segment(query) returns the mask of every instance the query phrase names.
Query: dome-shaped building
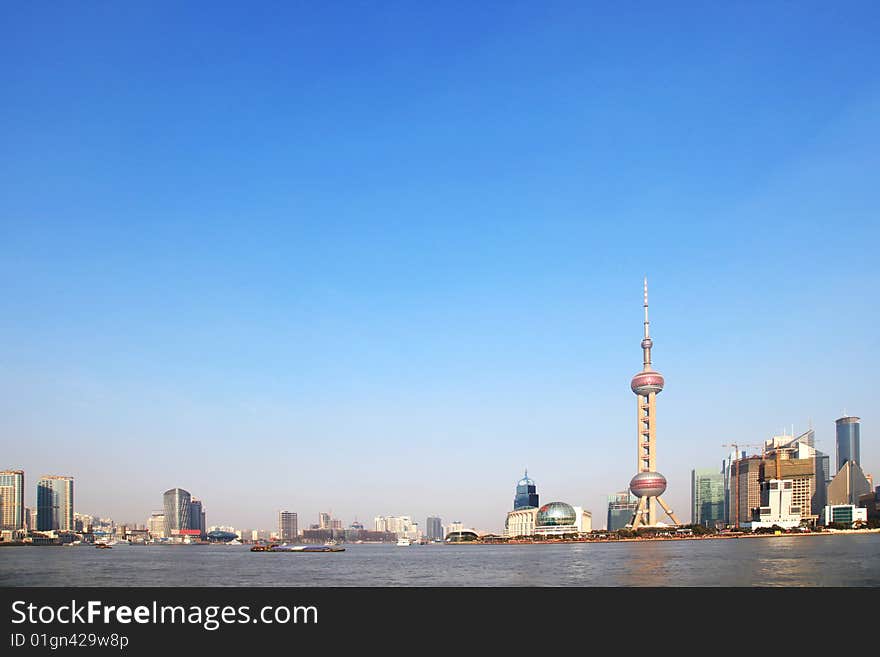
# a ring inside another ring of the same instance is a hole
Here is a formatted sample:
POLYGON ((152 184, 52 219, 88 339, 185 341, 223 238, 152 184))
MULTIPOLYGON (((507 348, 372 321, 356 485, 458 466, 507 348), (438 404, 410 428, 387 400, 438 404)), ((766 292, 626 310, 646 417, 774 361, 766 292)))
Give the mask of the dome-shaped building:
POLYGON ((576 520, 576 514, 574 508, 569 504, 562 502, 552 502, 539 508, 536 520, 536 526, 542 527, 574 525, 576 520))
POLYGON ((575 535, 592 531, 591 514, 580 507, 576 507, 560 501, 556 501, 541 506, 536 512, 534 533, 539 536, 549 537, 556 536, 575 535))

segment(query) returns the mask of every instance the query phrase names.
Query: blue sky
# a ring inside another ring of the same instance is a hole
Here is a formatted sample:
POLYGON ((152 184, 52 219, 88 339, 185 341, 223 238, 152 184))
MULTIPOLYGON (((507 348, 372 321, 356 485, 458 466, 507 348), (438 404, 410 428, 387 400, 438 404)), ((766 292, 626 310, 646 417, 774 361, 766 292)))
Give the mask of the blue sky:
POLYGON ((588 507, 601 527, 606 495, 625 487, 635 470, 635 402, 628 381, 641 365, 641 277, 650 277, 654 364, 668 380, 658 406, 658 468, 669 480, 668 500, 683 518, 689 515, 689 470, 719 465, 729 442, 757 443, 786 427, 804 430, 812 421, 821 448, 834 456, 834 420, 845 412, 861 416, 864 470, 880 475, 872 390, 876 358, 880 57, 876 31, 880 11, 871 3, 633 4, 624 8, 578 3, 449 3, 433 8, 416 3, 264 4, 257 7, 215 3, 7 5, 0 40, 0 287, 0 410, 4 467, 24 467, 30 503, 40 473, 75 475, 77 510, 142 523, 168 487, 181 486, 204 499, 209 524, 270 528, 279 507, 297 511, 306 525, 327 509, 347 522, 386 514, 437 515, 488 530, 501 528, 521 470, 528 466, 544 502, 559 499, 588 507))

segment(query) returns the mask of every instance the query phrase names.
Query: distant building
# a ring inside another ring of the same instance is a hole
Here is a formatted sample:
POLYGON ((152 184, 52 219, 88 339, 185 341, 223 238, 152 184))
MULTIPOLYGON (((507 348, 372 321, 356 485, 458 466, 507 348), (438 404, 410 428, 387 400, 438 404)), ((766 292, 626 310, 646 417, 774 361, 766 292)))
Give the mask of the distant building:
POLYGON ((45 475, 39 480, 37 486, 37 531, 50 531, 55 530, 72 532, 74 528, 74 481, 72 477, 65 476, 45 475))
POLYGON ((536 517, 539 509, 533 507, 518 509, 508 512, 505 524, 505 535, 510 538, 525 537, 535 536, 536 517))
POLYGON ((735 525, 736 521, 734 508, 735 506, 735 498, 733 465, 739 460, 746 457, 745 451, 736 449, 733 449, 727 458, 723 459, 722 464, 722 474, 724 486, 724 522, 728 525, 735 525))
POLYGON ((734 521, 732 524, 739 527, 752 521, 752 510, 759 507, 761 503, 761 491, 762 459, 758 456, 749 456, 735 462, 732 466, 734 498, 731 502, 733 512, 732 517, 734 521))
POLYGON ((867 520, 880 520, 880 486, 877 486, 874 491, 864 494, 859 497, 859 506, 865 508, 867 512, 867 520))
POLYGON ((198 531, 201 538, 205 538, 207 533, 206 520, 206 514, 201 501, 192 497, 190 505, 190 521, 189 528, 198 531))
POLYGON ((800 507, 793 503, 794 484, 793 480, 782 480, 772 479, 761 484, 761 505, 754 510, 752 520, 742 525, 752 529, 767 528, 777 526, 783 529, 788 529, 798 527, 802 520, 800 507))
POLYGON ((168 537, 165 532, 165 517, 163 512, 153 512, 147 522, 147 528, 150 535, 153 539, 162 539, 168 537))
POLYGON ((861 497, 871 492, 871 487, 858 463, 854 461, 847 460, 832 480, 827 489, 827 505, 857 505, 861 497))
POLYGON ((7 470, 0 472, 0 530, 19 531, 26 530, 24 496, 24 470, 7 470))
POLYGON ((691 523, 713 528, 725 524, 724 513, 724 478, 722 473, 711 469, 693 469, 691 475, 691 523))
POLYGON ((445 530, 444 535, 448 535, 451 533, 460 532, 465 529, 464 524, 460 521, 452 521, 449 525, 444 528, 445 530))
POLYGON ((331 517, 329 513, 320 512, 319 515, 319 520, 318 529, 331 529, 331 517))
POLYGON ((539 506, 539 497, 536 491, 536 486, 534 481, 529 478, 526 470, 522 479, 517 483, 513 509, 516 510, 521 509, 536 508, 539 506))
POLYGON ((844 504, 840 505, 827 505, 823 511, 822 524, 827 525, 834 523, 842 523, 851 526, 857 521, 866 522, 868 518, 867 508, 861 508, 851 504, 844 504))
POLYGON ((78 533, 83 532, 91 532, 94 524, 94 520, 92 516, 74 512, 74 531, 78 533))
POLYGON ((627 527, 631 522, 638 505, 638 499, 628 489, 608 496, 608 502, 606 527, 608 531, 616 531, 627 527))
POLYGON ((278 529, 277 533, 279 541, 286 542, 296 541, 298 534, 298 522, 297 513, 286 511, 278 511, 278 529))
POLYGON ((330 522, 330 529, 338 530, 342 530, 343 528, 343 524, 341 520, 337 519, 331 519, 330 522))
POLYGON ((444 537, 441 518, 433 516, 426 519, 426 532, 428 540, 435 541, 439 540, 442 541, 444 537))
POLYGON ((835 420, 836 429, 837 464, 836 471, 837 473, 848 460, 861 465, 860 456, 860 432, 859 417, 846 416, 835 420))
POLYGON ((386 532, 396 534, 398 538, 405 537, 415 540, 420 540, 422 533, 417 523, 413 522, 411 516, 379 516, 374 519, 374 531, 379 532, 386 532))
POLYGON ((827 463, 827 457, 814 448, 814 433, 812 429, 796 437, 788 435, 777 436, 765 442, 761 478, 762 482, 777 479, 793 480, 793 505, 799 507, 802 518, 813 524, 817 522, 825 501, 824 480, 827 463))
POLYGON ((165 524, 165 535, 168 537, 176 537, 188 533, 190 529, 191 511, 191 502, 192 498, 189 492, 180 488, 174 488, 166 491, 163 495, 164 516, 165 524))

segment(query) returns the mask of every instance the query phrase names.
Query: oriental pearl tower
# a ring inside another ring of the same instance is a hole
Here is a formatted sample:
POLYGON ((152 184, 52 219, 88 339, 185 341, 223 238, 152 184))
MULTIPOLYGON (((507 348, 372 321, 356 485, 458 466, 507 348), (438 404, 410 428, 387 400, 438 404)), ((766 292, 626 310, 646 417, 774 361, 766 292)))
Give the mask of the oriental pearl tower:
POLYGON ((631 382, 631 389, 637 396, 638 444, 637 466, 638 472, 630 482, 630 492, 640 499, 632 520, 632 528, 637 529, 640 525, 656 526, 658 518, 656 506, 658 502, 675 525, 680 524, 671 510, 660 496, 665 492, 667 483, 665 477, 656 471, 656 395, 663 391, 664 379, 660 373, 653 370, 651 366, 651 351, 653 344, 649 334, 647 277, 644 284, 644 337, 641 343, 643 354, 643 370, 634 376, 631 382))

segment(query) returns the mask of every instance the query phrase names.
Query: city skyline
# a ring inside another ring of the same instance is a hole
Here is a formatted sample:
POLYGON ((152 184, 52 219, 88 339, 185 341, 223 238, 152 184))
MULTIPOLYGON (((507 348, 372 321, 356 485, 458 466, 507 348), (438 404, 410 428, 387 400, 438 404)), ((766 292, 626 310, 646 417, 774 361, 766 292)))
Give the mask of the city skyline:
MULTIPOLYGON (((786 429, 782 428, 779 433, 766 440, 763 446, 757 444, 741 445, 747 448, 742 451, 747 457, 761 457, 769 450, 773 452, 773 445, 781 439, 795 440, 810 435, 810 441, 815 440, 814 436, 815 430, 811 428, 799 437, 794 433, 787 433, 786 429), (762 447, 755 451, 756 447, 762 447)), ((339 518, 338 514, 319 510, 313 514, 317 520, 316 524, 305 521, 302 528, 306 529, 310 526, 314 528, 329 528, 332 520, 339 529, 359 524, 357 513, 348 521, 339 518)), ((691 510, 689 515, 677 514, 682 518, 688 519, 682 523, 687 524, 696 522, 694 515, 694 473, 699 472, 706 476, 713 472, 720 482, 723 474, 720 466, 716 469, 693 466, 689 472, 689 490, 688 501, 691 510)), ((82 514, 94 517, 111 519, 119 524, 141 525, 148 526, 151 514, 155 515, 155 510, 148 511, 145 520, 129 518, 118 519, 106 514, 95 513, 90 510, 82 510, 71 507, 69 511, 72 519, 74 513, 78 515, 82 514)), ((224 517, 218 522, 212 522, 211 526, 231 526, 248 531, 252 530, 271 531, 272 524, 266 526, 246 523, 242 524, 230 522, 224 517)), ((402 513, 392 513, 382 512, 377 515, 360 516, 378 518, 387 514, 390 517, 406 517, 413 518, 415 523, 421 527, 418 514, 402 513)), ((298 515, 305 520, 308 516, 299 512, 274 511, 275 527, 279 526, 281 513, 288 513, 292 515, 294 527, 297 523, 296 519, 298 515)), ((465 521, 463 526, 492 533, 501 531, 496 527, 485 527, 465 521)), ((532 491, 535 483, 528 476, 527 468, 524 475, 517 483, 516 490, 518 499, 524 481, 530 481, 532 491)), ((196 504, 201 514, 202 532, 204 533, 205 517, 201 500, 192 497, 192 504, 196 504)), ((32 510, 36 516, 37 504, 29 504, 25 486, 24 504, 21 511, 32 510)), ((188 496, 189 492, 178 487, 167 491, 163 494, 166 506, 169 493, 180 492, 188 496)), ((597 529, 601 527, 603 515, 607 509, 604 505, 599 505, 600 510, 597 520, 601 521, 593 526, 597 529)), ((841 420, 861 420, 848 416, 844 416, 835 420, 835 426, 839 428, 841 420)), ((57 479, 68 479, 72 481, 76 478, 68 475, 53 475, 48 478, 57 479)), ((436 509, 423 517, 427 518, 426 525, 433 518, 435 519, 436 509)), ((26 477, 26 473, 22 470, 11 470, 8 472, 19 472, 26 477)), ((443 524, 453 522, 457 523, 461 521, 446 520, 443 524)), ((42 475, 39 480, 44 480, 48 475, 42 475)), ((613 495, 606 495, 606 500, 610 500, 613 495)), ((584 507, 586 511, 593 513, 592 509, 584 507)), ((869 471, 865 474, 873 476, 873 472, 869 471)), ((858 436, 858 427, 854 435, 858 436)), ((441 513, 441 518, 451 516, 445 516, 441 513)), ((166 520, 165 528, 169 527, 166 520)), ((36 493, 33 500, 36 502, 36 493)), ((791 432, 795 429, 792 425, 791 432)), ((628 488, 623 491, 628 493, 628 488)), ((189 524, 188 518, 185 524, 189 524)), ((423 527, 422 531, 426 531, 423 527)))
POLYGON ((669 483, 664 499, 683 519, 689 514, 691 469, 720 467, 728 443, 761 443, 784 427, 815 428, 816 447, 836 461, 834 421, 849 412, 861 417, 860 469, 877 476, 880 464, 871 375, 878 369, 875 246, 880 238, 876 176, 880 151, 880 45, 874 33, 880 7, 856 1, 846 9, 807 4, 675 7, 511 6, 280 7, 247 13, 224 4, 138 7, 10 7, 0 66, 4 89, 0 190, 0 410, 4 468, 24 469, 26 504, 35 508, 35 481, 46 472, 75 477, 77 511, 144 523, 165 489, 196 491, 212 524, 272 528, 280 508, 298 512, 303 527, 328 508, 345 520, 391 514, 455 518, 479 529, 500 531, 524 467, 537 483, 542 502, 582 503, 601 525, 609 495, 625 489, 633 475, 633 365, 642 312, 638 301, 644 275, 650 279, 654 366, 668 379, 657 412, 659 450, 656 466, 669 483))

